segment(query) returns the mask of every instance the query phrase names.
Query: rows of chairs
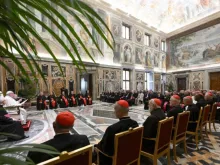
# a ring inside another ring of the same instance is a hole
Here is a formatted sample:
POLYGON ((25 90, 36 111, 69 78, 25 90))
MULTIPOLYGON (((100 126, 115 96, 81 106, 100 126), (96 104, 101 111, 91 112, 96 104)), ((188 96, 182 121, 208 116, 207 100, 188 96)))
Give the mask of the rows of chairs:
MULTIPOLYGON (((156 165, 157 163, 157 159, 163 156, 167 156, 167 164, 170 165, 170 144, 173 144, 173 156, 175 161, 178 162, 176 154, 176 145, 180 143, 184 143, 184 151, 187 156, 186 139, 187 134, 195 136, 195 140, 197 149, 198 149, 198 138, 200 132, 201 139, 203 139, 202 133, 204 126, 206 135, 208 136, 207 129, 207 125, 209 122, 209 128, 211 133, 210 123, 213 123, 213 127, 215 128, 214 124, 215 122, 214 118, 217 107, 215 103, 210 114, 210 106, 208 105, 203 108, 201 108, 198 121, 194 121, 197 125, 195 132, 187 131, 188 122, 189 123, 193 121, 189 121, 190 113, 189 111, 181 112, 183 113, 178 114, 177 121, 175 127, 173 124, 173 117, 167 118, 159 122, 158 127, 156 138, 143 138, 143 127, 134 128, 124 132, 116 134, 115 137, 114 149, 115 149, 113 157, 104 153, 100 150, 96 148, 95 149, 97 152, 98 160, 97 164, 99 165, 99 153, 101 153, 108 157, 112 158, 113 162, 113 165, 139 165, 141 156, 149 158, 153 160, 153 164, 156 165), (148 153, 142 150, 142 139, 152 140, 155 141, 155 148, 153 153, 148 153)), ((60 156, 54 158, 39 164, 40 165, 92 165, 92 145, 90 145, 68 153, 63 151, 60 156)))

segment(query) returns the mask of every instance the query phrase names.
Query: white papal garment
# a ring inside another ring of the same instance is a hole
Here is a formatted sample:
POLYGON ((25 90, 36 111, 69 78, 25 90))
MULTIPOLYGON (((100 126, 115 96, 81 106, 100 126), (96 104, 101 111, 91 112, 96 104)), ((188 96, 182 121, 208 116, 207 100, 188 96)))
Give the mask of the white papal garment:
POLYGON ((9 96, 5 96, 4 101, 5 99, 5 103, 4 108, 8 111, 17 111, 17 107, 19 107, 20 112, 20 116, 21 124, 26 124, 27 114, 26 110, 23 108, 21 108, 22 105, 14 99, 13 98, 9 96))

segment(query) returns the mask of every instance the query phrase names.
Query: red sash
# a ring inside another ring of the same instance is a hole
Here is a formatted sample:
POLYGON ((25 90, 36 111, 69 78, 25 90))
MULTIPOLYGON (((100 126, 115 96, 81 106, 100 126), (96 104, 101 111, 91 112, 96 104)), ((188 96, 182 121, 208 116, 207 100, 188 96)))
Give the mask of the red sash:
POLYGON ((73 95, 71 98, 74 105, 76 104, 76 101, 73 95))
POLYGON ((64 97, 66 96, 62 96, 62 98, 64 101, 66 106, 68 107, 68 100, 64 97))
POLYGON ((92 100, 90 96, 88 96, 88 104, 91 105, 92 104, 92 100))
POLYGON ((165 102, 163 106, 163 110, 165 113, 166 109, 168 102, 165 102))
POLYGON ((41 100, 40 98, 39 103, 42 104, 42 99, 41 100))
POLYGON ((51 99, 51 103, 53 108, 55 108, 56 104, 56 102, 52 97, 51 99))
POLYGON ((47 103, 45 99, 44 104, 46 109, 47 107, 47 103))

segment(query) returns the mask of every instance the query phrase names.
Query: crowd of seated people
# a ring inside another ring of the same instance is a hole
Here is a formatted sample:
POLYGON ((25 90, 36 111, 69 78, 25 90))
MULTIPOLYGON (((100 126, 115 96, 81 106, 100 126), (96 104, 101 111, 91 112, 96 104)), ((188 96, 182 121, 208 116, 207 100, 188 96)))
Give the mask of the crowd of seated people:
MULTIPOLYGON (((189 91, 181 93, 174 92, 170 93, 166 92, 166 93, 163 97, 160 93, 156 93, 152 91, 148 91, 148 96, 155 97, 148 100, 148 107, 151 115, 147 118, 143 124, 144 129, 143 133, 143 137, 148 138, 156 138, 158 122, 168 117, 174 117, 174 127, 176 122, 178 114, 184 111, 190 111, 190 121, 197 121, 199 116, 200 111, 200 107, 208 104, 211 105, 219 98, 219 95, 215 95, 212 91, 204 93, 204 97, 202 92, 189 92, 189 91), (168 105, 166 113, 163 109, 163 101, 169 101, 168 105)), ((128 130, 131 126, 133 128, 138 127, 138 122, 130 118, 128 114, 129 110, 129 102, 120 98, 115 104, 114 110, 116 117, 120 120, 114 124, 109 126, 106 130, 100 142, 93 147, 96 147, 107 155, 112 156, 114 155, 114 138, 115 134, 128 130)), ((63 112, 58 115, 56 120, 54 123, 54 129, 57 135, 55 135, 54 139, 44 143, 50 145, 54 147, 60 151, 69 151, 89 144, 87 137, 85 136, 80 137, 82 140, 78 141, 79 137, 73 137, 71 139, 68 132, 69 128, 73 126, 74 120, 74 116, 69 112, 63 112), (65 140, 63 139, 65 136, 65 140), (75 140, 71 140, 74 138, 75 140)), ((155 145, 155 141, 143 139, 142 146, 142 151, 153 153, 155 145)), ((100 153, 99 157, 99 161, 100 165, 108 165, 112 164, 112 159, 100 153)), ((38 158, 40 153, 35 153, 31 152, 29 155, 34 161, 38 162, 43 161, 50 158, 50 156, 43 155, 41 160, 35 158, 38 158)), ((196 125, 193 123, 189 124, 187 130, 192 131, 196 129, 196 125)), ((95 149, 93 155, 93 162, 96 163, 97 159, 97 154, 95 149)), ((108 99, 114 94, 107 93, 110 95, 102 95, 102 99, 108 99)), ((145 158, 140 161, 147 161, 145 158)), ((122 96, 128 95, 128 92, 122 96)), ((118 96, 121 93, 117 93, 118 96)))
POLYGON ((144 97, 144 91, 127 91, 121 90, 123 91, 111 92, 112 91, 108 92, 103 92, 100 96, 100 101, 111 103, 115 103, 117 101, 122 100, 126 100, 129 104, 130 106, 135 105, 142 104, 144 100, 143 101, 144 97))
MULTIPOLYGON (((114 109, 115 114, 119 121, 109 126, 106 130, 100 142, 93 147, 96 147, 103 152, 110 156, 114 155, 114 138, 115 134, 128 130, 130 127, 134 128, 139 126, 137 121, 130 118, 128 113, 129 111, 129 107, 134 104, 130 104, 129 99, 136 94, 138 99, 138 97, 142 92, 143 96, 143 102, 147 100, 147 105, 151 115, 147 118, 143 124, 144 130, 143 137, 148 138, 155 138, 157 133, 157 128, 159 121, 165 119, 165 117, 174 117, 174 127, 175 125, 178 114, 184 111, 190 111, 190 121, 197 121, 200 113, 200 108, 208 104, 212 106, 214 102, 218 102, 220 95, 214 91, 192 91, 170 92, 165 92, 165 96, 160 93, 151 91, 138 92, 130 92, 106 93, 102 95, 101 100, 106 101, 111 100, 113 96, 118 99, 115 104, 114 109), (163 107, 167 100, 166 108, 163 107)), ((75 150, 84 146, 89 145, 89 141, 86 135, 72 135, 69 133, 70 129, 74 126, 75 116, 70 112, 66 111, 58 114, 53 124, 53 127, 56 134, 54 137, 55 138, 43 143, 51 146, 55 148, 60 152, 65 151, 70 151, 75 150)), ((40 163, 41 162, 47 160, 56 155, 50 155, 34 152, 29 152, 28 156, 36 163, 40 163)), ((149 140, 144 139, 142 143, 142 150, 148 152, 153 153, 155 145, 155 141, 149 140)), ((68 100, 68 107, 69 105, 73 106, 75 102, 79 103, 79 99, 82 99, 80 103, 84 104, 83 98, 80 98, 81 94, 75 97, 72 91, 69 97, 66 98, 73 99, 71 105, 68 100)), ((99 155, 100 165, 105 165, 112 164, 111 159, 102 154, 99 155)), ((196 125, 193 123, 189 124, 187 130, 191 131, 195 130, 196 125)), ((95 149, 93 152, 93 162, 96 163, 97 154, 95 149)), ((64 105, 65 107, 65 92, 60 96, 60 100, 64 101, 64 105)), ((217 113, 217 117, 219 117, 219 110, 217 113)), ((55 97, 50 96, 52 100, 55 97)))
POLYGON ((80 90, 78 94, 74 94, 74 91, 71 91, 68 95, 68 91, 64 88, 65 89, 61 89, 61 95, 58 97, 57 97, 53 94, 46 96, 41 91, 37 98, 37 110, 54 109, 58 108, 58 107, 62 108, 73 107, 84 105, 84 106, 88 105, 92 105, 92 98, 89 92, 89 90, 86 91, 85 95, 82 94, 80 90))

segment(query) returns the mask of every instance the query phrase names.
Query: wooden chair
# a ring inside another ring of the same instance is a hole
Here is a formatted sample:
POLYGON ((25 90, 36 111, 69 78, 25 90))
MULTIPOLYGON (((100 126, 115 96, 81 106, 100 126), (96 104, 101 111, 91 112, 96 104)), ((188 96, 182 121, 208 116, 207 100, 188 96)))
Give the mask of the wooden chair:
POLYGON ((132 128, 127 131, 119 133, 115 135, 114 144, 114 155, 112 156, 110 156, 106 154, 97 148, 95 149, 97 152, 97 164, 99 165, 99 153, 101 153, 107 157, 112 158, 112 165, 139 165, 140 163, 140 154, 142 145, 143 127, 139 127, 132 129, 132 128))
POLYGON ((68 152, 65 151, 61 153, 61 155, 57 157, 51 159, 38 164, 39 165, 91 165, 92 163, 92 145, 89 145, 84 147, 73 151, 68 153, 68 152))
POLYGON ((209 122, 208 120, 209 124, 209 130, 211 134, 211 123, 213 123, 214 130, 216 131, 215 125, 215 121, 217 108, 217 103, 214 103, 212 107, 212 110, 209 117, 209 122))
POLYGON ((186 141, 186 133, 189 119, 190 113, 189 111, 184 111, 186 112, 179 113, 177 117, 176 127, 175 125, 174 130, 174 132, 173 137, 171 141, 171 142, 173 145, 173 153, 175 161, 178 162, 176 154, 176 144, 181 143, 179 142, 183 142, 184 144, 184 151, 187 156, 186 141))
POLYGON ((202 132, 204 126, 205 128, 205 132, 207 137, 208 137, 207 126, 208 121, 209 122, 208 118, 209 119, 210 105, 206 105, 204 108, 201 120, 200 124, 200 128, 201 138, 203 141, 203 137, 202 132))
POLYGON ((203 112, 203 108, 201 107, 199 114, 198 120, 196 121, 190 121, 187 123, 196 123, 196 130, 194 131, 188 131, 187 129, 186 134, 187 134, 195 136, 195 139, 197 150, 200 148, 198 148, 199 138, 198 140, 200 128, 200 124, 202 117, 203 112))
POLYGON ((173 123, 174 118, 172 117, 159 121, 158 127, 157 134, 156 138, 143 138, 147 140, 151 140, 155 141, 155 146, 154 153, 148 153, 144 151, 141 151, 141 155, 145 157, 147 157, 153 160, 153 164, 156 165, 157 163, 157 159, 162 156, 167 155, 167 157, 168 165, 170 165, 170 142, 172 133, 173 123))

